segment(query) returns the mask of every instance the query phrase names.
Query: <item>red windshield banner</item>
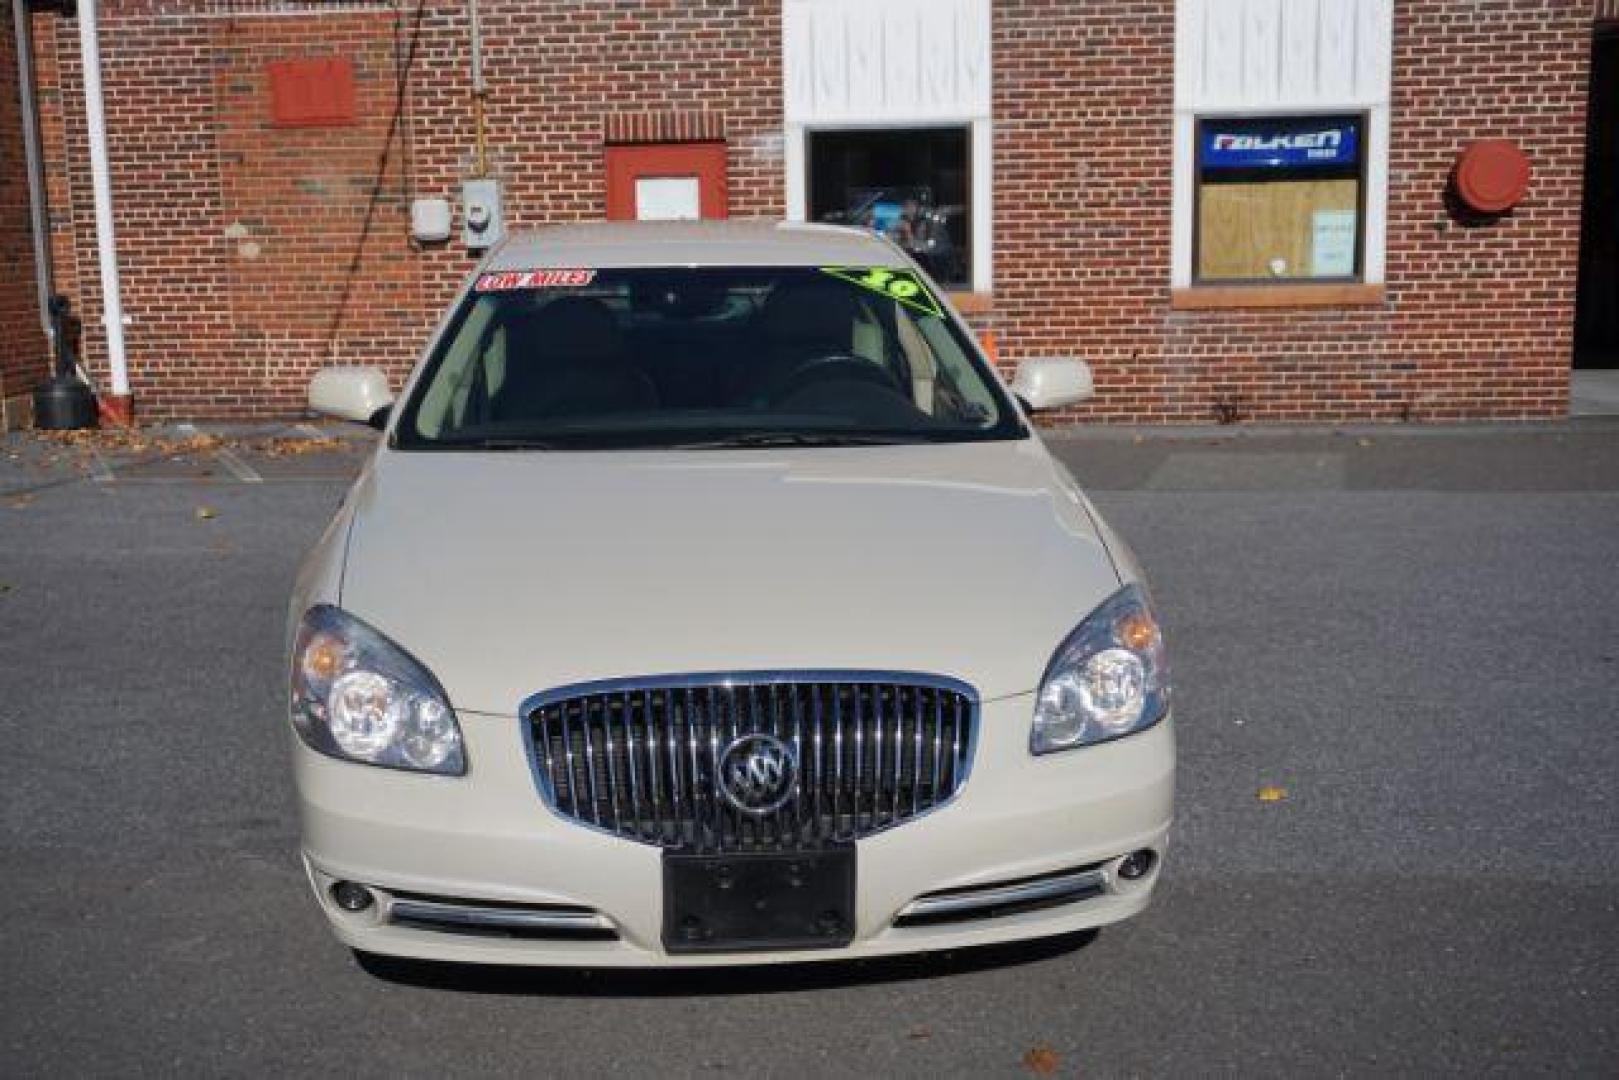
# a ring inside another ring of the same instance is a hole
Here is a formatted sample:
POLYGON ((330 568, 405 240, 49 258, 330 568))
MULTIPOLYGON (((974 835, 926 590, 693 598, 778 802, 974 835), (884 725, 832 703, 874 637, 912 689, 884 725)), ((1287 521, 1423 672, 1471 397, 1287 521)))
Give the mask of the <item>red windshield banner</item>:
POLYGON ((597 271, 589 269, 557 269, 553 268, 495 272, 483 274, 477 280, 474 287, 477 293, 555 287, 581 287, 591 285, 597 271))

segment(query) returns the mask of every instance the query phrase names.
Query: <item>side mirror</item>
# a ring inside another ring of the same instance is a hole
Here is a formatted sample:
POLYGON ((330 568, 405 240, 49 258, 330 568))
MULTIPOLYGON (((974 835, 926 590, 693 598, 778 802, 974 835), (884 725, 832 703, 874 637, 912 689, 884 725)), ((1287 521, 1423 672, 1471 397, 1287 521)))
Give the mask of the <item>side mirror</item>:
POLYGON ((347 366, 324 368, 316 372, 309 387, 308 402, 310 409, 318 413, 367 424, 380 429, 384 426, 393 398, 386 376, 378 367, 347 366))
POLYGON ((1055 409, 1080 403, 1092 397, 1094 392, 1093 376, 1089 365, 1081 360, 1069 358, 1042 358, 1021 361, 1016 370, 1012 388, 1017 397, 1032 411, 1055 409))

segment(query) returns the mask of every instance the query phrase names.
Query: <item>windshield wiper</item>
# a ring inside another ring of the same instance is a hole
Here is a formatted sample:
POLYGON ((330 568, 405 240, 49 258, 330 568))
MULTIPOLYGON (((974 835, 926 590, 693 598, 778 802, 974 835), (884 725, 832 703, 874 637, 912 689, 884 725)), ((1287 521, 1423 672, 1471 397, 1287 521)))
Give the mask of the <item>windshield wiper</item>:
POLYGON ((554 450, 558 446, 553 442, 524 438, 497 438, 493 439, 479 439, 459 441, 455 440, 446 441, 443 445, 465 450, 483 451, 554 450))
POLYGON ((742 432, 710 440, 674 444, 669 448, 679 450, 696 450, 738 448, 819 447, 901 445, 925 441, 909 435, 892 435, 822 432, 787 432, 742 432))

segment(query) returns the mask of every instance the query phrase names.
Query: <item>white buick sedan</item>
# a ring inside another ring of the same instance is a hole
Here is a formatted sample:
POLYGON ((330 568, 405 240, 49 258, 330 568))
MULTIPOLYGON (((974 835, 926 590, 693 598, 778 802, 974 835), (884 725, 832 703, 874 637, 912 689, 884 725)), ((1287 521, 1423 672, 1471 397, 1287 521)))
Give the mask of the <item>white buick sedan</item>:
POLYGON ((364 953, 505 965, 678 966, 868 957, 1060 934, 1114 922, 1143 910, 1157 881, 1171 818, 1175 759, 1165 647, 1137 564, 1029 426, 1028 412, 1075 403, 1090 393, 1090 370, 1077 360, 1025 360, 1008 392, 936 285, 899 250, 869 233, 817 225, 692 223, 556 227, 510 239, 467 282, 395 403, 376 368, 328 368, 311 385, 313 409, 381 426, 384 437, 299 575, 290 609, 290 715, 304 857, 315 898, 341 941, 364 953))

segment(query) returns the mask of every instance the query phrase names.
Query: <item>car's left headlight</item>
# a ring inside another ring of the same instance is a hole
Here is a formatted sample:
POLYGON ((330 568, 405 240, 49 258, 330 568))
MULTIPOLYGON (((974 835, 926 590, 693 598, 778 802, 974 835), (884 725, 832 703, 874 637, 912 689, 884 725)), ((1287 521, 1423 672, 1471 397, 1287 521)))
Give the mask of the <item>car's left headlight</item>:
POLYGON ((1038 693, 1030 745, 1033 753, 1043 754, 1107 741, 1151 727, 1167 713, 1170 695, 1169 671, 1161 633, 1142 586, 1126 585, 1091 613, 1063 642, 1048 665, 1038 693))
POLYGON ((460 776, 467 768, 458 722, 442 687, 426 668, 384 635, 333 605, 316 605, 304 616, 293 647, 291 679, 291 719, 296 732, 310 748, 343 760, 408 770, 460 776))

